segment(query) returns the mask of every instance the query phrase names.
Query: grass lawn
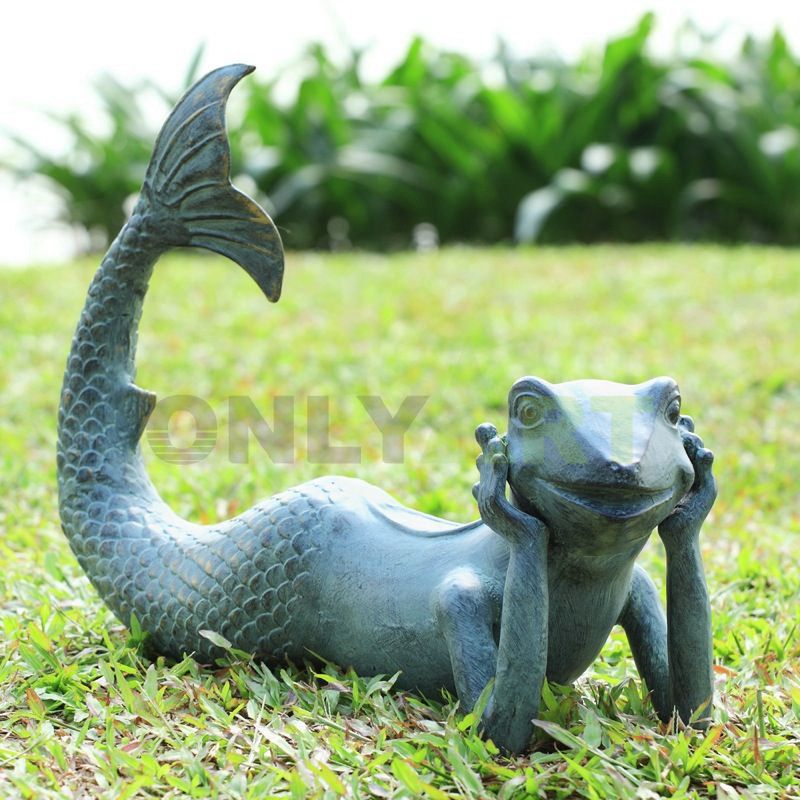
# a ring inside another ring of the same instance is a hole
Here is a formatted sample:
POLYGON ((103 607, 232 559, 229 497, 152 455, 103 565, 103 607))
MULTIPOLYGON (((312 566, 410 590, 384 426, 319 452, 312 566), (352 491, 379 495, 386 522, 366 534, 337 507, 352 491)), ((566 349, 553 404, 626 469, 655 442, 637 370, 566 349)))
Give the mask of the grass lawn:
MULTIPOLYGON (((800 547, 800 417, 800 255, 795 250, 666 247, 448 250, 428 255, 289 255, 283 301, 270 307, 244 273, 224 261, 179 253, 159 265, 147 300, 140 343, 138 384, 163 396, 195 394, 210 405, 217 419, 217 447, 207 459, 183 467, 156 458, 145 440, 144 449, 156 486, 180 514, 204 522, 227 516, 278 490, 330 471, 364 477, 424 511, 464 521, 477 515, 469 488, 476 479, 474 427, 485 420, 505 429, 505 396, 514 379, 530 373, 555 381, 592 376, 633 383, 666 373, 680 381, 686 411, 715 455, 720 497, 704 529, 702 544, 712 601, 717 687, 714 726, 705 734, 667 731, 657 724, 622 635, 614 634, 591 671, 573 687, 546 686, 537 745, 527 756, 507 760, 477 736, 475 718, 459 716, 453 698, 425 698, 392 690, 392 676, 361 678, 332 665, 319 675, 295 667, 268 669, 237 654, 213 669, 148 659, 140 643, 107 612, 72 556, 58 524, 54 464, 56 408, 64 362, 94 263, 0 272, 0 797, 12 797, 537 797, 800 797, 800 547), (269 421, 275 394, 295 397, 294 461, 275 464, 252 436, 246 460, 241 454, 242 430, 229 419, 229 397, 246 395, 269 421), (406 436, 403 463, 383 463, 380 434, 357 396, 378 394, 393 412, 408 394, 429 397, 406 436), (304 416, 308 395, 328 395, 333 443, 360 446, 360 463, 311 464, 304 416), (239 443, 235 464, 228 453, 231 438, 239 443)), ((664 553, 655 535, 640 559, 663 586, 664 553)))

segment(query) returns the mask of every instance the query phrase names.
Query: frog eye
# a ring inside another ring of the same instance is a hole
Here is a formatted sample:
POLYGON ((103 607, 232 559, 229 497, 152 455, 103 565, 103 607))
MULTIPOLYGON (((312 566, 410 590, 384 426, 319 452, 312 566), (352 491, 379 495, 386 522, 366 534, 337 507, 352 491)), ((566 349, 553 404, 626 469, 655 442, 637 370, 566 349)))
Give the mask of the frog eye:
POLYGON ((542 397, 530 394, 523 394, 518 396, 514 404, 513 415, 518 424, 524 428, 531 429, 543 422, 546 408, 546 403, 542 397))
POLYGON ((669 423, 676 427, 680 419, 681 405, 681 400, 680 396, 675 396, 667 406, 665 412, 665 416, 669 423))

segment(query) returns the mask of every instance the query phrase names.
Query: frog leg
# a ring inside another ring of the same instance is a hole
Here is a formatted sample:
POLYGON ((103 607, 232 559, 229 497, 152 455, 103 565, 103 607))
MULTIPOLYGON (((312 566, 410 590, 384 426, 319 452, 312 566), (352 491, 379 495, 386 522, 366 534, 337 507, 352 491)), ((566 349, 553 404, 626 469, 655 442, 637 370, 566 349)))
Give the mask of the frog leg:
POLYGON ((454 569, 439 586, 436 605, 437 620, 448 647, 455 685, 461 708, 465 714, 471 711, 485 687, 494 676, 496 667, 497 653, 493 630, 497 615, 496 604, 476 573, 470 569, 454 569))
POLYGON ((661 721, 668 721, 673 713, 670 691, 670 681, 668 655, 667 623, 657 590, 651 579, 639 565, 635 565, 628 596, 618 621, 625 631, 639 673, 651 694, 652 703, 661 721))

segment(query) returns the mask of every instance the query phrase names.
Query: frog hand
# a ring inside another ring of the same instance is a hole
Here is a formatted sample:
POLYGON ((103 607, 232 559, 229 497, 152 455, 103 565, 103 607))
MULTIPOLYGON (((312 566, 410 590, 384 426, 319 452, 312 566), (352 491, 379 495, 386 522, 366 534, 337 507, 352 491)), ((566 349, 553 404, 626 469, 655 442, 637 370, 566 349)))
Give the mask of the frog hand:
POLYGON ((473 485, 473 495, 477 501, 482 520, 488 527, 511 543, 521 542, 532 536, 543 532, 545 526, 541 520, 520 510, 511 504, 506 496, 506 487, 508 472, 508 462, 505 443, 497 434, 496 427, 485 422, 477 428, 475 433, 476 439, 482 450, 476 462, 480 476, 479 482, 473 485))
POLYGON ((694 425, 690 417, 681 416, 679 425, 684 447, 696 473, 694 483, 672 512, 658 527, 659 534, 665 546, 669 548, 687 540, 691 540, 699 536, 701 527, 715 501, 717 494, 716 482, 712 472, 714 456, 712 452, 704 447, 702 439, 694 433, 694 425))

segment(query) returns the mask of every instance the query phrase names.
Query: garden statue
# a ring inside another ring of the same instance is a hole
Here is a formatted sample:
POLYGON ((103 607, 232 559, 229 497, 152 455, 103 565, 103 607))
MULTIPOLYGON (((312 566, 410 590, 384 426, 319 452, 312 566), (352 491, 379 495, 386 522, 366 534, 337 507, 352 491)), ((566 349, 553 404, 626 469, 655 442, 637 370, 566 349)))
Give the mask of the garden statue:
POLYGON ((224 110, 230 90, 253 68, 235 64, 210 73, 183 95, 158 137, 138 202, 93 279, 68 357, 59 411, 58 470, 61 521, 76 557, 105 602, 126 625, 134 614, 156 651, 178 658, 187 653, 209 663, 224 653, 205 632, 215 631, 239 649, 271 662, 317 655, 367 674, 400 672, 399 685, 427 692, 454 690, 466 712, 493 680, 482 718, 483 731, 508 752, 522 752, 531 737, 544 677, 563 684, 575 680, 594 660, 615 624, 622 624, 659 718, 667 720, 676 712, 684 722, 707 719, 712 695, 710 612, 698 542, 701 525, 715 499, 712 458, 681 411, 677 384, 665 377, 632 386, 598 380, 553 384, 527 376, 510 388, 507 436, 484 424, 477 429, 479 481, 474 488, 481 520, 462 526, 403 507, 381 490, 359 480, 326 476, 280 493, 231 520, 205 527, 182 520, 162 500, 146 475, 138 444, 156 397, 133 383, 137 329, 153 264, 169 248, 191 245, 222 253, 244 267, 271 302, 279 300, 284 258, 278 232, 260 207, 230 185, 224 110), (655 587, 634 561, 656 526, 667 550, 667 618, 663 613, 655 587))

